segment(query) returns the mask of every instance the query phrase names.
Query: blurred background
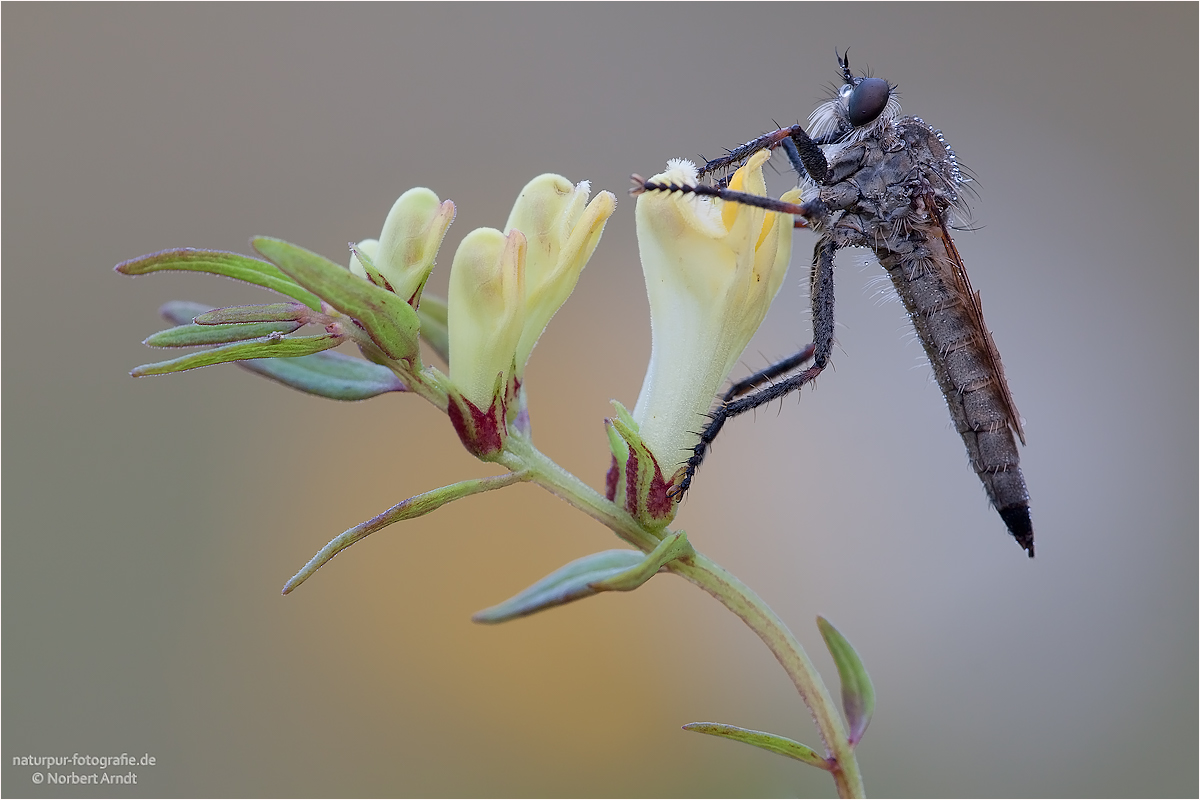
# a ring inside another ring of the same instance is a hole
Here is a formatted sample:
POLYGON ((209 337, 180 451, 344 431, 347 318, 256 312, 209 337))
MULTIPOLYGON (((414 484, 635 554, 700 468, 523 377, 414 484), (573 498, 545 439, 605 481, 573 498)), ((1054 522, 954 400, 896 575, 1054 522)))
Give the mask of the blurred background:
MULTIPOLYGON (((673 576, 498 627, 472 625, 470 617, 575 557, 620 545, 610 532, 538 488, 523 485, 469 499, 363 540, 286 599, 281 585, 330 537, 408 496, 490 470, 467 456, 444 417, 417 398, 392 395, 350 405, 304 396, 230 366, 134 381, 128 369, 166 356, 142 346, 164 301, 267 302, 268 293, 214 277, 113 275, 115 262, 176 245, 247 251, 251 234, 280 236, 345 262, 347 241, 376 236, 393 199, 423 184, 459 206, 430 287, 443 293, 453 247, 474 226, 502 226, 517 192, 534 175, 553 170, 622 199, 575 293, 545 334, 527 372, 534 431, 543 450, 598 488, 610 460, 601 422, 615 397, 632 408, 649 353, 649 324, 635 245, 628 173, 656 173, 669 157, 708 155, 807 116, 838 77, 834 49, 850 46, 851 65, 898 83, 904 109, 938 127, 978 179, 973 231, 957 237, 1028 427, 1023 463, 1031 494, 1039 557, 1028 561, 986 501, 900 305, 875 297, 880 268, 858 250, 839 255, 836 365, 813 390, 728 425, 676 520, 696 545, 755 588, 793 628, 837 691, 813 616, 826 615, 857 645, 878 687, 878 711, 859 753, 868 791, 879 796, 1193 796, 1197 794, 1197 8, 1194 4, 540 6, 7 5, 3 8, 3 382, 3 793, 8 796, 641 795, 833 795, 827 774, 751 748, 680 731, 687 721, 720 720, 820 744, 806 711, 765 647, 715 601, 673 576), (151 753, 135 787, 36 787, 14 756, 151 753)), ((810 341, 805 285, 812 233, 798 231, 794 269, 740 369, 751 371, 810 341)))

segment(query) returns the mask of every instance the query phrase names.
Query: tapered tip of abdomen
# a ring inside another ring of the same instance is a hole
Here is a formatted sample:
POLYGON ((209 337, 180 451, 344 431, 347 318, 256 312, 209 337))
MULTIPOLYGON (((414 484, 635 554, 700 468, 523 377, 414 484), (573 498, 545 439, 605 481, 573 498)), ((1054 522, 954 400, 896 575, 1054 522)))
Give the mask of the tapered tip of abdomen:
POLYGON ((1034 534, 1028 505, 1021 505, 1000 509, 999 512, 1009 531, 1016 540, 1027 552, 1030 558, 1034 558, 1034 534))

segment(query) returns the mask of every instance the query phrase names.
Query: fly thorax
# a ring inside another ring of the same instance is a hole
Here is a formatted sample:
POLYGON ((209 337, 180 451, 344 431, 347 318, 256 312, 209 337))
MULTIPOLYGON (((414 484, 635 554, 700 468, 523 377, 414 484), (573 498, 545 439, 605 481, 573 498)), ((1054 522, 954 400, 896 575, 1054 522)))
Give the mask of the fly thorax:
POLYGON ((895 117, 884 121, 879 121, 876 125, 873 140, 876 147, 884 154, 893 154, 907 149, 907 143, 897 126, 895 117))
POLYGON ((848 180, 831 186, 821 188, 820 196, 823 202, 833 210, 844 210, 857 204, 861 196, 859 188, 854 182, 848 180))
POLYGON ((922 174, 934 194, 945 201, 948 206, 957 206, 959 202, 958 187, 965 182, 955 155, 940 131, 932 128, 918 118, 905 118, 896 128, 906 141, 916 161, 920 163, 922 174))

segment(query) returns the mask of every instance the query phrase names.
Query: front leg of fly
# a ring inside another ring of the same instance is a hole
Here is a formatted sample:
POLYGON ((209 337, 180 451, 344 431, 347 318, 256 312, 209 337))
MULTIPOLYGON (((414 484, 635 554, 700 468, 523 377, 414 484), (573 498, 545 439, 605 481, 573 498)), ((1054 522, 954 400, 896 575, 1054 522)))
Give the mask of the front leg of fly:
POLYGON ((709 448, 728 420, 797 391, 820 375, 826 366, 832 350, 834 324, 833 267, 836 250, 847 242, 843 232, 834 230, 821 237, 814 250, 813 267, 810 279, 814 330, 814 344, 793 356, 767 368, 726 393, 721 402, 709 415, 709 422, 703 429, 690 457, 685 463, 684 475, 670 494, 678 500, 686 493, 709 448), (810 357, 814 362, 812 366, 780 380, 762 385, 763 381, 770 380, 804 364, 810 357), (738 397, 742 384, 748 389, 761 386, 738 397))
POLYGON ((869 148, 862 143, 839 147, 836 154, 830 162, 824 186, 834 186, 850 179, 864 166, 869 154, 869 148))

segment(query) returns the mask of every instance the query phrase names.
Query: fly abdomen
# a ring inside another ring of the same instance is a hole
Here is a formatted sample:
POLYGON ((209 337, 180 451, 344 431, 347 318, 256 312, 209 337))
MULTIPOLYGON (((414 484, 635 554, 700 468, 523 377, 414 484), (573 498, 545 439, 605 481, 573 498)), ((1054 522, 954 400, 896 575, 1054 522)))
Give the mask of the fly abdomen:
POLYGON ((1018 428, 997 355, 978 309, 978 297, 970 295, 957 279, 954 256, 948 252, 937 225, 914 225, 901 244, 895 236, 889 237, 896 248, 876 247, 877 256, 888 273, 913 322, 972 465, 990 499, 1021 546, 1033 556, 1033 532, 1028 509, 1028 495, 1019 464, 1019 455, 1013 432, 1018 428))

